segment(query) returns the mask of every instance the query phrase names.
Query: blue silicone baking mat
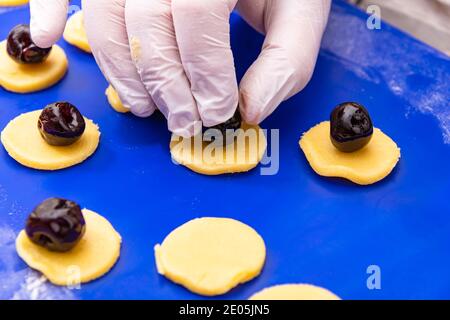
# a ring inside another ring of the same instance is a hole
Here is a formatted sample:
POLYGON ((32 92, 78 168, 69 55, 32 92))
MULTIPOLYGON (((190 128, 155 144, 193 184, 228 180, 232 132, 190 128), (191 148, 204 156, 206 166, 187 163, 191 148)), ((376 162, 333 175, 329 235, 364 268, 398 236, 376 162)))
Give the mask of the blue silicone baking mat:
MULTIPOLYGON (((450 59, 384 23, 380 31, 366 28, 367 15, 340 1, 335 1, 314 76, 306 89, 285 103, 262 125, 268 129, 280 129, 279 171, 276 175, 262 176, 259 168, 245 174, 211 177, 198 175, 172 163, 168 148, 170 136, 164 119, 159 115, 144 119, 116 113, 108 106, 104 93, 107 84, 91 56, 61 41, 70 61, 70 69, 63 81, 48 90, 26 95, 13 94, 0 89, 0 129, 17 115, 59 100, 70 100, 87 116, 99 124, 102 133, 100 146, 95 155, 80 165, 58 172, 42 172, 23 167, 10 158, 4 149, 0 147, 0 298, 127 299, 193 299, 202 298, 160 276, 156 272, 153 249, 172 229, 193 218, 203 216, 220 216, 238 219, 254 227, 264 237, 267 247, 267 261, 261 276, 221 297, 227 299, 245 299, 266 286, 284 283, 311 283, 328 288, 345 299, 395 299, 450 298, 450 59), (29 269, 15 253, 14 240, 30 210, 42 200, 54 196, 67 197, 107 217, 124 238, 120 260, 107 275, 76 290, 55 287, 43 281, 38 273, 29 269), (312 171, 297 144, 301 134, 315 124, 328 118, 331 110, 336 104, 350 99, 368 106, 376 126, 393 138, 402 149, 401 162, 387 179, 372 186, 361 187, 339 179, 322 178, 312 171), (381 271, 381 289, 369 291, 367 284, 369 266, 375 266, 381 271)), ((239 79, 258 54, 263 39, 235 14, 231 19, 233 47, 239 79)), ((0 39, 4 39, 12 27, 29 20, 28 7, 3 11, 0 17, 0 39)))

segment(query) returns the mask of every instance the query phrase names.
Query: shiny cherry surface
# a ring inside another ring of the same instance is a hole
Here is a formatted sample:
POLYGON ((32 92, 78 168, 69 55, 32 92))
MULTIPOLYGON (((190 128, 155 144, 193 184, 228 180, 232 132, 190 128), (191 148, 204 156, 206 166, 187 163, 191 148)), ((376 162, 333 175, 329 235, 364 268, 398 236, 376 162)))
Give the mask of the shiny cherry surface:
POLYGON ((27 219, 25 231, 30 240, 36 244, 45 248, 51 251, 65 252, 71 249, 77 244, 84 234, 86 229, 85 222, 82 212, 79 205, 72 201, 59 198, 51 198, 46 200, 36 207, 27 219))
POLYGON ((7 52, 10 57, 17 62, 23 64, 33 64, 40 63, 46 60, 50 53, 51 48, 40 48, 32 41, 29 26, 24 24, 20 24, 22 25, 18 25, 12 29, 7 38, 7 52))
POLYGON ((83 116, 75 106, 67 102, 56 102, 45 107, 42 111, 38 121, 38 128, 41 134, 41 135, 48 144, 58 146, 66 146, 74 143, 81 137, 85 130, 86 125, 83 116))
POLYGON ((362 105, 354 102, 347 102, 339 105, 335 108, 331 114, 330 121, 330 137, 333 144, 337 149, 343 152, 354 152, 366 146, 371 140, 373 133, 373 126, 372 121, 368 112, 362 105))

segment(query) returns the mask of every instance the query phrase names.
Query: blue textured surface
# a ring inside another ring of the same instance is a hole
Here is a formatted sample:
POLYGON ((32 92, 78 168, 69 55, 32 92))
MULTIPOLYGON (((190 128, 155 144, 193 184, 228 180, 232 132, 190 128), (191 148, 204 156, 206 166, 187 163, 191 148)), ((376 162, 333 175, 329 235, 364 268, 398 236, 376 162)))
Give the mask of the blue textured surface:
MULTIPOLYGON (((68 100, 78 106, 85 115, 99 123, 102 133, 101 145, 94 156, 81 165, 58 172, 40 172, 20 166, 0 147, 0 298, 64 298, 68 299, 131 298, 195 299, 199 297, 157 275, 152 250, 172 229, 193 218, 201 216, 227 216, 246 222, 260 232, 267 244, 267 263, 260 277, 235 289, 223 298, 245 298, 266 286, 283 283, 304 282, 327 287, 345 299, 450 298, 450 202, 449 138, 450 60, 439 53, 384 24, 382 30, 372 31, 365 28, 365 15, 341 2, 335 2, 314 77, 305 90, 285 103, 262 125, 266 128, 280 128, 280 172, 274 176, 259 176, 259 170, 235 176, 208 177, 198 175, 172 163, 168 150, 169 134, 162 116, 141 119, 115 113, 108 105, 103 93, 107 84, 98 70, 92 57, 62 42, 70 60, 70 70, 66 78, 56 86, 43 92, 25 95, 12 94, 0 89, 0 129, 16 116, 57 100, 68 100), (107 217, 123 237, 122 257, 110 273, 98 280, 72 291, 43 284, 31 289, 37 278, 16 255, 13 240, 31 209, 42 200, 52 196, 67 197, 107 217), (300 134, 327 117, 332 107, 345 100, 356 100, 369 108, 376 125, 392 137, 402 149, 402 161, 387 179, 372 186, 360 187, 341 180, 318 177, 311 169, 297 145, 300 134), (381 290, 368 290, 366 269, 370 264, 381 267, 381 290)), ((239 78, 258 54, 263 39, 237 17, 232 17, 233 44, 239 78)), ((5 38, 10 27, 28 20, 27 9, 18 9, 0 15, 0 39, 5 38)))

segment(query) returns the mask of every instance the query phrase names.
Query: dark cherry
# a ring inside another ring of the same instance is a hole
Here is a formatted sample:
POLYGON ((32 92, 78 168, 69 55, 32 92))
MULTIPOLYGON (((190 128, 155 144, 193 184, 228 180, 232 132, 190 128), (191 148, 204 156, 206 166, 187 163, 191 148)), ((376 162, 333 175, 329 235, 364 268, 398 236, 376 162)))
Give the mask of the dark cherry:
POLYGON ((67 102, 56 102, 45 107, 40 116, 38 122, 38 128, 42 136, 48 144, 56 146, 66 146, 74 143, 81 137, 84 132, 86 124, 82 115, 76 107, 67 102))
POLYGON ((23 64, 31 64, 40 63, 44 61, 50 55, 51 48, 40 48, 32 41, 29 26, 24 24, 20 24, 13 28, 9 34, 7 40, 7 52, 9 56, 17 62, 23 64))
POLYGON ((72 201, 58 198, 51 198, 46 200, 36 207, 27 219, 25 231, 29 239, 34 243, 51 251, 65 252, 71 249, 77 244, 84 234, 86 229, 85 222, 82 212, 79 205, 72 201))
POLYGON ((331 114, 330 138, 334 146, 339 150, 343 152, 353 152, 362 148, 368 144, 372 137, 373 133, 373 126, 372 121, 368 112, 362 105, 354 102, 347 102, 339 105, 335 108, 331 114))
POLYGON ((216 130, 220 131, 224 140, 222 144, 226 144, 227 140, 226 138, 227 136, 227 130, 232 130, 230 131, 234 133, 234 131, 240 129, 242 124, 242 118, 238 107, 235 113, 232 118, 221 124, 211 127, 208 128, 204 127, 203 130, 203 134, 206 135, 211 135, 213 138, 214 136, 213 132, 216 130))

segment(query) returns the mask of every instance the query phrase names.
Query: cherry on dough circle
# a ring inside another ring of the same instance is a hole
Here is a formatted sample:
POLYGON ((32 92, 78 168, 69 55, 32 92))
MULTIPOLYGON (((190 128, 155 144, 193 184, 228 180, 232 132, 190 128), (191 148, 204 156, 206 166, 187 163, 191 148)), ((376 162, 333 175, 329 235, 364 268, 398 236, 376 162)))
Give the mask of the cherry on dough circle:
POLYGON ((43 273, 46 278, 51 282, 56 285, 64 286, 73 284, 73 282, 84 283, 91 281, 100 277, 107 273, 114 265, 120 256, 121 237, 109 222, 105 218, 90 210, 84 209, 83 213, 86 223, 86 232, 77 245, 68 252, 53 252, 30 241, 24 230, 20 232, 16 240, 16 249, 19 256, 26 262, 28 266, 43 273))
POLYGON ((237 131, 237 136, 232 146, 235 152, 227 152, 229 146, 223 146, 221 155, 211 156, 208 161, 207 158, 216 151, 207 152, 208 148, 214 143, 202 141, 196 142, 196 139, 202 139, 199 136, 188 139, 173 134, 170 144, 170 150, 172 157, 175 162, 184 166, 197 173, 207 175, 215 175, 245 172, 249 171, 257 166, 264 156, 267 146, 267 141, 263 131, 258 125, 250 125, 243 123, 241 129, 237 131))
POLYGON ((68 68, 68 60, 62 48, 57 45, 54 45, 48 57, 44 62, 36 64, 20 64, 13 60, 8 54, 6 48, 6 41, 2 41, 0 44, 0 86, 9 91, 17 93, 29 93, 39 91, 51 87, 63 78, 68 68))
POLYGON ((399 160, 400 156, 400 151, 395 142, 379 129, 375 128, 373 134, 371 141, 363 148, 357 151, 349 153, 342 152, 334 147, 330 139, 330 123, 327 121, 319 124, 304 133, 299 143, 309 163, 315 172, 322 176, 331 177, 338 177, 345 178, 355 183, 362 185, 367 185, 375 183, 383 179, 390 174, 399 160))
POLYGON ((98 126, 85 117, 86 128, 83 134, 78 141, 71 145, 65 146, 53 146, 48 144, 42 137, 37 126, 38 120, 42 110, 37 110, 31 112, 25 113, 10 121, 1 133, 1 142, 10 156, 18 162, 25 166, 36 169, 45 170, 56 170, 66 168, 78 164, 82 162, 93 154, 99 145, 100 133, 98 126))

